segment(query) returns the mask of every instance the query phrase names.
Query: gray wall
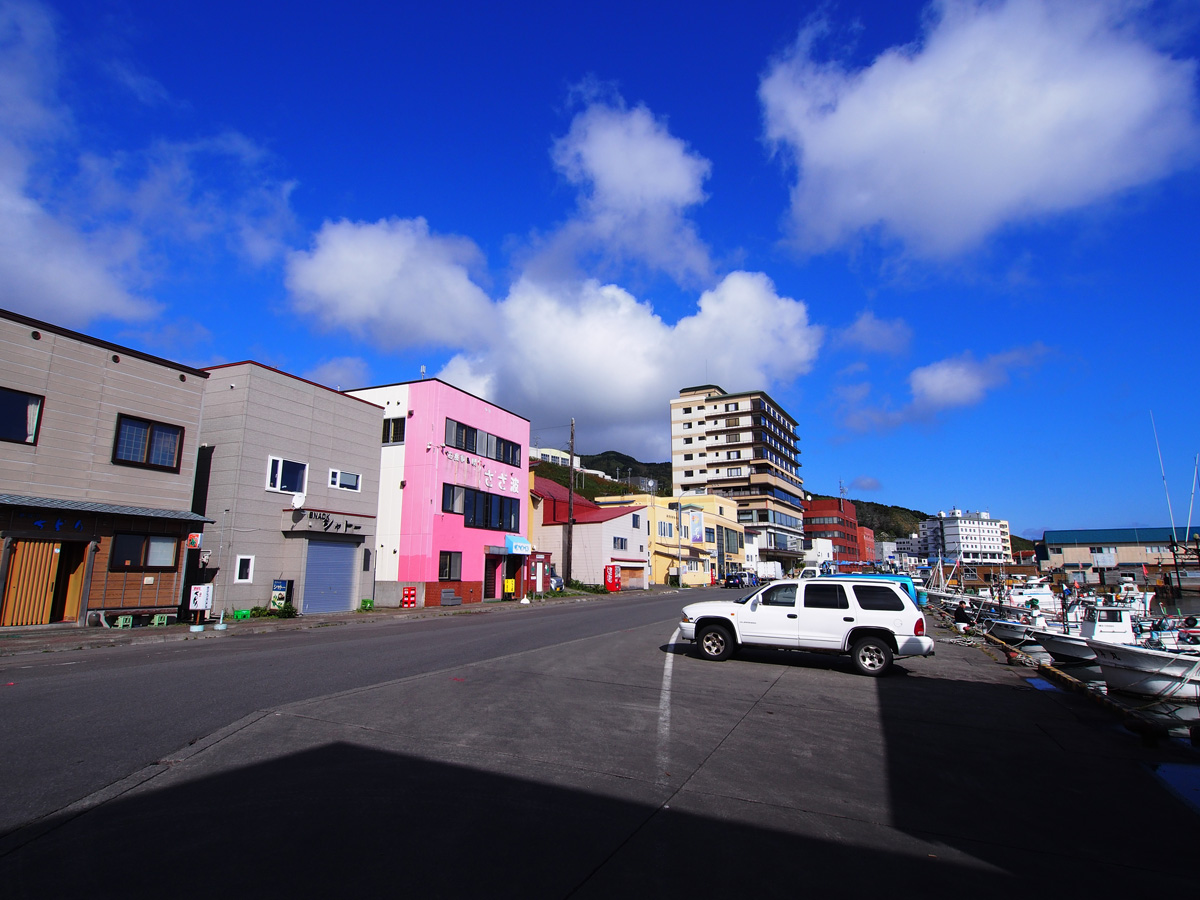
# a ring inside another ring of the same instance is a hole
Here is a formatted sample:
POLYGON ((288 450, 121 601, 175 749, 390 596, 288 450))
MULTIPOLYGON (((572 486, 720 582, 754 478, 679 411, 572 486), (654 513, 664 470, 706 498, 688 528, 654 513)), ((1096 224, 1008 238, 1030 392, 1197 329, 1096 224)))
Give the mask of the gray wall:
POLYGON ((205 528, 204 548, 210 552, 210 567, 221 567, 214 581, 214 611, 268 604, 273 579, 294 579, 296 600, 301 609, 308 534, 285 535, 281 525, 285 510, 291 510, 292 495, 266 489, 269 456, 276 456, 308 464, 308 479, 304 508, 367 517, 358 543, 357 596, 370 598, 374 574, 362 571, 362 549, 371 548, 373 564, 378 496, 382 413, 375 405, 250 362, 208 369, 201 440, 213 448, 205 514, 216 523, 205 528), (362 490, 356 493, 328 486, 330 468, 362 474, 362 490), (234 583, 236 557, 255 556, 252 584, 234 583))
POLYGON ((134 351, 103 346, 0 315, 0 386, 45 396, 40 434, 37 446, 0 441, 0 491, 32 496, 177 510, 190 509, 205 378, 192 369, 136 355, 134 351), (118 412, 182 427, 184 431, 181 470, 173 473, 111 463, 118 412), (41 339, 31 337, 36 329, 41 339))

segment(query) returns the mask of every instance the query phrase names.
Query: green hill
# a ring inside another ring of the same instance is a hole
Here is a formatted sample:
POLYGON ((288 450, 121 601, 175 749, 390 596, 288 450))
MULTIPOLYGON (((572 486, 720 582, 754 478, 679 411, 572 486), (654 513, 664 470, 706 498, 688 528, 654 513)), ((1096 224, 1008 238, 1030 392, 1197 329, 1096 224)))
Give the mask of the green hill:
MULTIPOLYGON (((626 479, 651 478, 656 482, 655 494, 667 497, 671 492, 671 467, 669 462, 655 463, 643 463, 625 454, 612 450, 593 455, 580 455, 580 461, 585 468, 604 472, 617 481, 618 485, 599 479, 582 476, 577 481, 577 491, 590 498, 600 495, 640 491, 636 487, 628 487, 626 479)), ((859 525, 873 529, 877 541, 892 541, 919 532, 919 523, 930 516, 925 512, 899 506, 881 504, 870 501, 848 498, 855 505, 859 525)), ((538 478, 546 477, 563 485, 567 484, 567 472, 564 467, 543 463, 536 470, 538 478)), ((1012 551, 1032 550, 1035 542, 1011 535, 1012 551)), ((833 496, 813 493, 812 497, 831 498, 833 496)))

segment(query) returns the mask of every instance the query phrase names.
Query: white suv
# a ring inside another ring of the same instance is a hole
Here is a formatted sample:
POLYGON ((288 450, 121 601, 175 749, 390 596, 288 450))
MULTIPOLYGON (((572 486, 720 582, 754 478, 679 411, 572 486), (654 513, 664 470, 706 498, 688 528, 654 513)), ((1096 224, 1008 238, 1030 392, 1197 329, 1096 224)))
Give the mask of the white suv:
POLYGON ((898 584, 879 580, 819 577, 802 580, 778 581, 735 600, 713 600, 690 604, 683 609, 680 631, 684 639, 695 641, 701 657, 717 661, 727 659, 741 644, 849 654, 857 670, 865 675, 878 676, 886 673, 895 657, 934 655, 934 641, 926 636, 924 618, 914 602, 898 584))

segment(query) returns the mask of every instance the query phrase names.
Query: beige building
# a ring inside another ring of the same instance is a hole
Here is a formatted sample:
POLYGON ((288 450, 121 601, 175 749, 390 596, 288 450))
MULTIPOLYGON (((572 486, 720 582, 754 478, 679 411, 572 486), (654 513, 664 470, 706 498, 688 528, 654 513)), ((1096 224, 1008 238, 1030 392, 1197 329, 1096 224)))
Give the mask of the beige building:
POLYGON ((705 491, 737 502, 736 521, 759 532, 759 559, 780 562, 786 572, 803 562, 804 540, 802 501, 804 497, 795 420, 763 390, 729 394, 715 384, 683 388, 671 404, 672 492, 705 491))
POLYGON ((682 496, 669 498, 649 494, 597 497, 595 502, 602 507, 641 507, 645 517, 646 561, 652 584, 664 584, 672 580, 678 566, 683 563, 683 586, 704 586, 720 581, 727 573, 746 569, 746 546, 744 528, 737 520, 737 502, 717 495, 690 492, 682 496))

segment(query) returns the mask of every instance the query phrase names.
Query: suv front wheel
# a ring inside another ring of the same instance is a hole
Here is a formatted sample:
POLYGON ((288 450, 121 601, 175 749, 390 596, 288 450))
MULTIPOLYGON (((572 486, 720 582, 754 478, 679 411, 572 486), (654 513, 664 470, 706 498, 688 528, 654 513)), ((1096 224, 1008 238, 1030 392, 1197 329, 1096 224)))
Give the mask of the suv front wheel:
POLYGON ((706 659, 714 661, 722 661, 726 659, 732 654, 734 647, 734 642, 731 634, 727 627, 716 624, 710 624, 702 627, 697 635, 696 642, 701 656, 706 659))
POLYGON ((851 657, 856 668, 860 674, 875 677, 883 675, 890 668, 893 658, 892 650, 885 641, 877 637, 868 636, 860 639, 854 643, 851 652, 851 657))

